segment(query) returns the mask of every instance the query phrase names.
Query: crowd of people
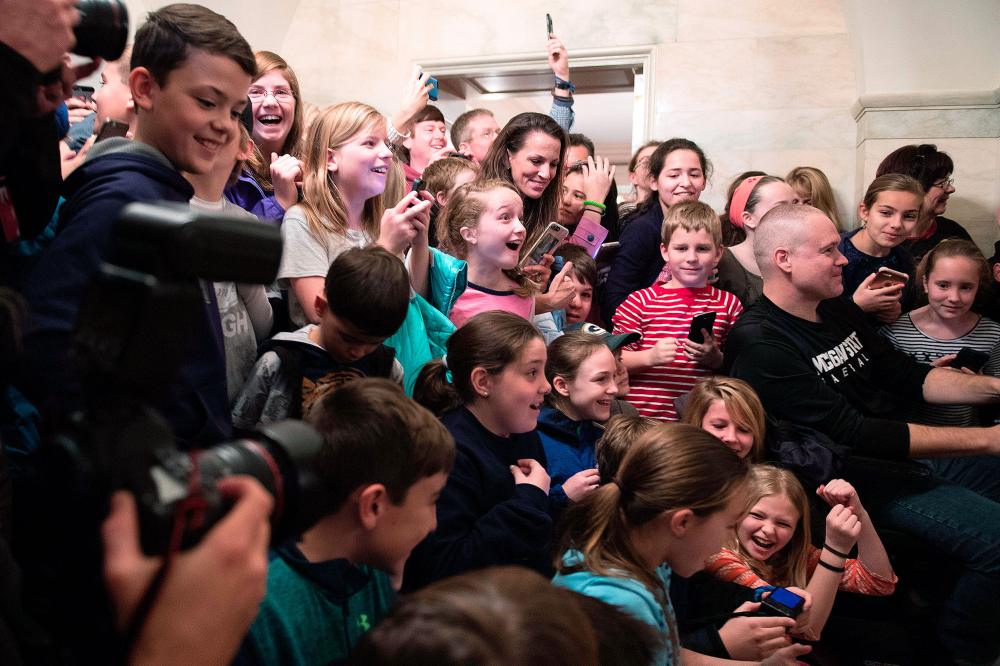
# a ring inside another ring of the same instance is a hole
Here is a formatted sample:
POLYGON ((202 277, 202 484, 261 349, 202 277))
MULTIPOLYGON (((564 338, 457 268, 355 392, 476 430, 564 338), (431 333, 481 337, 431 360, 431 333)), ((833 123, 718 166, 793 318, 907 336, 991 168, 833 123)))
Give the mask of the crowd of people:
POLYGON ((448 120, 430 101, 429 73, 413 71, 398 109, 379 110, 359 100, 317 108, 280 54, 253 50, 232 22, 200 5, 173 4, 149 13, 119 60, 69 67, 77 13, 74 0, 13 0, 0 8, 0 77, 15 100, 3 114, 0 214, 5 234, 2 444, 0 662, 14 664, 54 655, 71 663, 88 661, 74 634, 47 626, 57 597, 18 603, 39 573, 28 544, 46 529, 35 505, 54 431, 96 400, 80 371, 77 321, 94 307, 87 290, 120 249, 118 218, 130 202, 173 203, 213 221, 221 215, 282 236, 281 260, 270 284, 198 280, 200 298, 181 302, 151 340, 168 340, 184 353, 151 400, 183 450, 194 451, 290 419, 305 420, 323 440, 308 472, 323 490, 315 521, 288 540, 272 538, 270 517, 284 507, 256 481, 239 475, 219 483, 230 509, 199 541, 154 557, 141 547, 137 496, 115 488, 100 517, 104 584, 69 590, 108 614, 111 631, 86 637, 131 662, 285 664, 500 664, 929 663, 992 664, 1000 654, 1000 246, 988 260, 960 224, 943 216, 955 188, 952 159, 932 145, 905 145, 885 156, 856 211, 842 211, 822 170, 798 165, 785 176, 750 170, 733 179, 722 214, 699 200, 713 173, 710 157, 690 138, 651 140, 638 149, 627 167, 630 192, 617 191, 614 168, 587 136, 574 133, 573 86, 566 46, 551 33, 545 48, 553 76, 551 110, 504 119, 478 108, 448 120), (93 103, 73 97, 72 84, 104 65, 93 103), (109 123, 128 126, 124 136, 103 138, 109 123), (561 243, 535 251, 554 234, 561 243))

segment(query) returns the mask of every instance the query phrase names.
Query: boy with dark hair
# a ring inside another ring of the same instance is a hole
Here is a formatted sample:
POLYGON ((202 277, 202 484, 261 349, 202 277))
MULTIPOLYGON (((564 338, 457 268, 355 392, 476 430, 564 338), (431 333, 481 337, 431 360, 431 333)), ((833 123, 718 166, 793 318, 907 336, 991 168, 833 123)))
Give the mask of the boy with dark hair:
MULTIPOLYGON (((26 344, 29 389, 35 400, 63 411, 81 406, 79 379, 68 358, 74 328, 83 293, 112 251, 114 225, 124 205, 138 201, 166 201, 186 204, 192 197, 192 187, 178 172, 206 173, 237 128, 239 115, 246 103, 246 93, 255 70, 254 53, 234 25, 222 16, 198 5, 174 4, 151 13, 136 34, 128 83, 137 115, 133 141, 113 138, 96 145, 64 185, 66 201, 61 210, 58 235, 39 263, 25 290, 33 312, 26 344)), ((226 372, 219 315, 213 291, 205 288, 204 306, 196 325, 178 334, 178 342, 189 349, 172 385, 165 388, 158 405, 181 439, 206 444, 226 437, 231 433, 226 386, 226 372)))
POLYGON ((393 349, 381 344, 402 325, 407 313, 410 291, 408 274, 402 261, 377 245, 362 249, 353 248, 339 255, 332 264, 326 277, 324 294, 317 296, 316 309, 321 319, 320 324, 310 324, 292 333, 280 333, 266 343, 248 381, 233 405, 232 418, 235 427, 246 430, 286 418, 299 418, 308 414, 310 409, 323 395, 345 383, 363 377, 385 377, 402 384, 403 369, 393 349))
POLYGON ((417 113, 413 120, 412 136, 404 141, 404 145, 407 150, 407 160, 403 164, 404 171, 407 181, 411 183, 420 177, 424 169, 432 162, 443 157, 448 150, 448 141, 445 120, 441 111, 433 106, 427 105, 417 113))
POLYGON ((571 302, 565 308, 565 326, 588 321, 593 305, 595 289, 598 282, 598 272, 596 262, 582 246, 568 244, 562 246, 556 253, 556 257, 560 257, 566 262, 572 262, 572 268, 568 275, 574 287, 574 296, 571 302))
POLYGON ((284 664, 332 664, 345 659, 359 638, 387 615, 411 549, 436 527, 436 501, 455 460, 454 439, 432 413, 405 396, 399 387, 385 379, 362 379, 348 384, 319 400, 308 420, 325 438, 315 471, 328 492, 325 517, 303 534, 297 543, 278 547, 269 566, 267 592, 241 652, 242 663, 284 664))

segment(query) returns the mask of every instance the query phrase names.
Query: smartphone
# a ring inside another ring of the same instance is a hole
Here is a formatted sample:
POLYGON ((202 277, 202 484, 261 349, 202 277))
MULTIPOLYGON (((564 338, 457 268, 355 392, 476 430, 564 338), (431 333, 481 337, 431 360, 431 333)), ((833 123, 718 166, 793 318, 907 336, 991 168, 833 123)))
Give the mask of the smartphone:
POLYGON ((88 102, 92 101, 95 88, 91 86, 86 86, 74 85, 72 91, 73 96, 88 102))
POLYGON ((106 139, 117 137, 125 137, 129 129, 129 124, 110 119, 103 123, 97 135, 95 143, 100 142, 106 139))
POLYGON ((591 257, 596 259, 596 257, 601 248, 601 245, 608 235, 609 231, 598 223, 585 219, 581 219, 576 226, 572 236, 569 240, 569 243, 583 247, 587 250, 591 257))
POLYGON ((716 317, 716 312, 707 312, 698 315, 693 318, 689 329, 688 339, 696 343, 701 344, 705 342, 704 336, 702 332, 704 330, 712 332, 716 317))
POLYGON ((876 273, 876 277, 869 286, 869 289, 877 289, 900 284, 906 285, 910 277, 905 273, 885 267, 880 267, 876 273))
POLYGON ((800 615, 804 607, 804 598, 784 588, 779 587, 772 591, 771 594, 761 600, 760 612, 767 615, 788 617, 793 619, 800 615))
POLYGON ((439 91, 438 80, 432 76, 427 79, 427 84, 432 85, 431 89, 428 93, 429 100, 433 101, 437 101, 439 97, 439 91))
POLYGON ((553 26, 553 22, 550 14, 546 13, 547 37, 548 38, 552 37, 554 33, 553 26))
POLYGON ((418 178, 413 181, 412 188, 411 188, 413 192, 418 192, 418 193, 422 190, 426 189, 426 183, 420 178, 418 178))
POLYGON ((969 347, 963 347, 959 352, 954 360, 949 363, 950 367, 961 369, 962 368, 967 368, 973 372, 978 373, 990 358, 988 353, 979 351, 969 347))
POLYGON ((520 262, 520 266, 539 264, 544 254, 550 254, 563 243, 569 234, 568 229, 555 222, 550 222, 546 229, 536 241, 528 252, 524 255, 520 262))

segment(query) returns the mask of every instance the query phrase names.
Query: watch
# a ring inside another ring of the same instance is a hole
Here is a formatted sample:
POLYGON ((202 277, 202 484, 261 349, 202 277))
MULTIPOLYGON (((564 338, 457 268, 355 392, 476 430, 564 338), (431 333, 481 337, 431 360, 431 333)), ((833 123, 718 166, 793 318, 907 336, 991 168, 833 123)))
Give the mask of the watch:
POLYGON ((569 81, 564 80, 557 76, 555 78, 555 88, 565 90, 567 90, 571 93, 575 92, 575 86, 569 81))

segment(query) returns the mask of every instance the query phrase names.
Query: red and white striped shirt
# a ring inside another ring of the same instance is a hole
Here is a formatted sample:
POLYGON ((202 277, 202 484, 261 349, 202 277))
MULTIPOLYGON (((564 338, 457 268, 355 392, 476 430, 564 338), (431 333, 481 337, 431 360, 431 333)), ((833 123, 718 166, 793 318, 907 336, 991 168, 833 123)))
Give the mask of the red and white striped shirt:
MULTIPOLYGON (((667 289, 661 284, 631 293, 619 307, 613 318, 614 333, 639 332, 642 336, 640 341, 625 348, 630 351, 641 351, 651 348, 662 338, 686 338, 693 318, 701 313, 716 312, 716 317, 712 332, 722 349, 733 324, 742 312, 742 306, 734 294, 712 287, 667 289)), ((627 400, 636 407, 643 416, 672 421, 680 419, 674 408, 674 400, 692 389, 698 379, 713 374, 713 370, 689 360, 679 349, 672 363, 629 373, 631 388, 627 400)))

